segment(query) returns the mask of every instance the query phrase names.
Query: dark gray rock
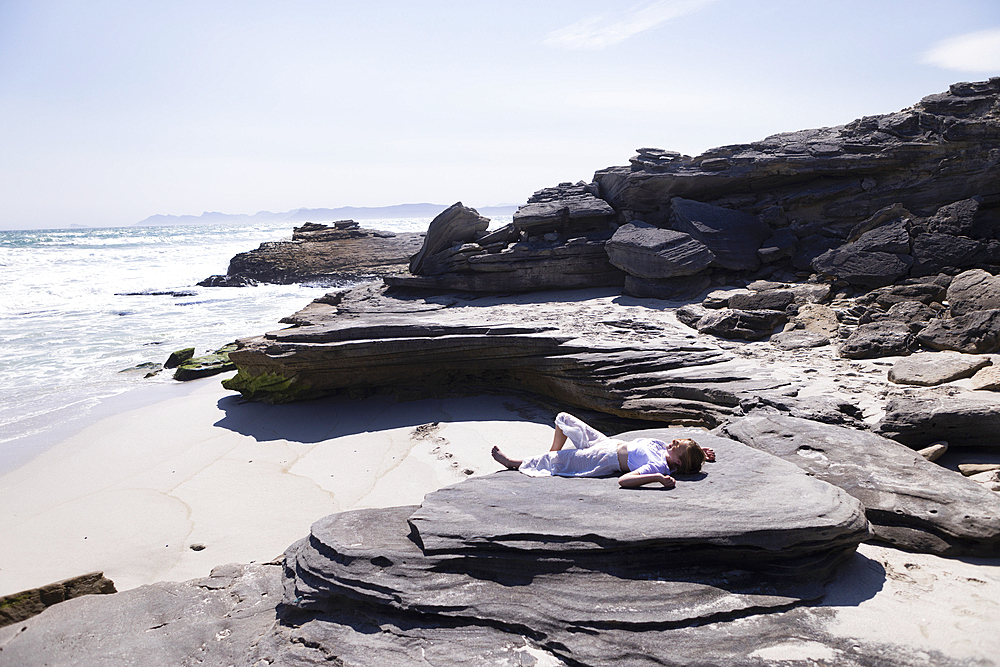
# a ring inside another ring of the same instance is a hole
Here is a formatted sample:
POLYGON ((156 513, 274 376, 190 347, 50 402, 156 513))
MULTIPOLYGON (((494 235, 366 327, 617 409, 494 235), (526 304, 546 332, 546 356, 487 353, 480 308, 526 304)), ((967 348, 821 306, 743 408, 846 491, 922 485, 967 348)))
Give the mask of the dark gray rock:
POLYGON ((901 301, 891 306, 887 311, 883 312, 876 309, 869 309, 861 319, 861 324, 879 321, 897 321, 906 324, 912 332, 916 333, 923 329, 928 322, 938 317, 939 312, 917 301, 901 301))
POLYGON ((764 241, 758 251, 758 256, 763 264, 768 264, 793 257, 795 255, 798 245, 798 241, 789 228, 782 228, 777 230, 768 238, 764 241))
POLYGON ((534 193, 525 205, 520 207, 513 217, 513 225, 516 231, 533 236, 555 231, 565 236, 593 230, 607 229, 615 216, 615 211, 608 203, 596 195, 597 186, 581 183, 562 183, 556 187, 544 188, 534 193))
POLYGON ((725 338, 731 338, 754 341, 769 337, 777 327, 787 322, 787 317, 784 312, 767 310, 738 310, 730 308, 708 311, 697 323, 696 327, 700 333, 706 333, 725 338))
POLYGON ((776 412, 789 416, 829 424, 845 426, 862 430, 867 428, 863 421, 863 413, 858 406, 842 396, 814 395, 801 397, 786 391, 762 391, 751 397, 741 400, 740 406, 744 413, 748 414, 755 411, 776 412))
POLYGON ((982 310, 989 310, 1000 309, 1000 278, 980 269, 973 269, 956 275, 947 288, 947 297, 952 316, 959 316, 982 310))
POLYGON ((908 228, 909 224, 907 218, 898 218, 864 232, 857 240, 849 244, 852 249, 857 251, 890 253, 904 255, 911 254, 911 241, 908 228))
POLYGON ((192 357, 178 365, 173 375, 174 379, 181 381, 187 381, 216 375, 228 371, 235 370, 236 366, 229 358, 229 353, 237 348, 236 343, 231 343, 211 353, 197 357, 192 357))
POLYGON ((898 360, 888 372, 889 381, 899 384, 926 386, 933 386, 960 379, 972 377, 977 371, 991 364, 991 360, 987 357, 946 352, 936 352, 934 353, 922 353, 898 360))
POLYGON ((640 298, 645 298, 669 300, 690 300, 695 298, 711 286, 711 280, 707 275, 698 274, 696 275, 657 280, 645 279, 630 275, 626 276, 622 291, 624 295, 640 298))
POLYGON ((996 398, 992 395, 952 396, 913 395, 892 397, 887 403, 885 415, 876 428, 883 435, 913 447, 922 447, 938 440, 945 440, 952 446, 976 446, 997 447, 1000 442, 1000 412, 996 398))
POLYGON ((839 247, 844 242, 841 238, 818 234, 810 234, 799 241, 798 248, 792 259, 792 264, 795 269, 801 271, 811 271, 814 260, 828 251, 839 247))
MULTIPOLYGON (((618 434, 618 439, 696 437, 699 443, 716 449, 720 464, 706 464, 703 474, 679 478, 676 490, 650 489, 634 493, 619 488, 616 479, 532 478, 513 472, 467 480, 428 495, 409 521, 416 530, 425 553, 461 555, 510 553, 509 557, 537 555, 540 550, 585 564, 588 555, 606 559, 608 549, 630 552, 616 567, 643 569, 666 561, 678 565, 698 563, 768 567, 787 558, 791 569, 795 560, 818 546, 807 534, 817 530, 827 542, 820 550, 838 552, 868 535, 857 505, 773 458, 746 450, 731 441, 691 429, 656 429, 618 434), (704 514, 705 503, 724 503, 710 515, 704 514), (669 514, 662 511, 665 494, 672 494, 669 514), (790 484, 788 495, 772 492, 790 484), (769 510, 764 515, 757 510, 766 501, 769 510)), ((497 566, 500 571, 511 573, 511 569, 497 566)))
POLYGON ((898 356, 910 354, 913 339, 913 335, 906 323, 893 320, 884 320, 861 325, 842 343, 839 349, 839 356, 850 359, 867 359, 888 356, 898 356))
POLYGON ((922 225, 929 234, 943 234, 953 236, 972 236, 975 216, 982 202, 981 198, 975 197, 949 204, 938 209, 934 216, 922 221, 922 225))
POLYGON ((254 286, 258 285, 258 281, 250 277, 238 275, 233 276, 217 274, 209 277, 198 282, 197 285, 203 287, 241 287, 254 286))
POLYGON ((758 269, 761 261, 756 252, 771 234, 769 228, 754 216, 738 210, 729 209, 675 196, 670 202, 673 228, 687 233, 705 245, 715 255, 713 266, 735 271, 752 271, 758 269))
POLYGON ((677 319, 683 324, 692 328, 697 328, 697 322, 711 311, 700 304, 687 304, 677 309, 674 314, 677 319))
POLYGON ((908 255, 859 250, 850 243, 835 249, 827 251, 815 258, 812 263, 812 268, 819 273, 830 275, 856 285, 871 287, 880 287, 891 284, 908 273, 912 264, 912 257, 908 255))
POLYGON ((1000 310, 984 310, 948 319, 936 319, 931 322, 917 334, 916 338, 919 343, 934 350, 951 350, 972 354, 986 354, 1000 351, 1000 310))
MULTIPOLYGON (((744 443, 794 463, 818 478, 842 488, 863 503, 876 538, 902 549, 952 556, 995 556, 1000 554, 1000 497, 957 474, 928 461, 915 452, 895 442, 871 433, 774 414, 752 415, 725 425, 723 433, 744 443)), ((928 433, 924 439, 927 445, 942 436, 928 433)))
POLYGON ((914 261, 909 274, 915 277, 934 275, 946 268, 966 268, 974 264, 984 248, 982 243, 969 238, 935 233, 936 234, 919 234, 914 238, 912 255, 914 261))
POLYGON ((475 240, 484 234, 489 224, 489 219, 479 215, 475 209, 464 206, 461 202, 457 202, 442 212, 431 221, 421 249, 410 259, 409 271, 414 274, 424 273, 424 263, 431 257, 449 248, 455 244, 464 244, 475 240))
POLYGON ((729 297, 728 304, 729 308, 740 310, 774 310, 783 311, 795 301, 795 293, 790 290, 773 289, 771 290, 759 291, 748 293, 736 293, 729 297))
POLYGON ((770 342, 780 349, 788 350, 819 347, 827 345, 831 342, 828 337, 819 333, 812 332, 804 330, 793 330, 775 334, 771 337, 770 342))
POLYGON ((888 309, 897 303, 915 301, 927 305, 936 302, 940 303, 947 298, 947 288, 932 282, 918 283, 886 286, 872 291, 862 299, 858 300, 867 303, 874 303, 883 308, 888 309))
POLYGON ((661 279, 692 275, 701 271, 715 260, 715 256, 704 244, 685 233, 663 229, 637 221, 623 226, 616 231, 606 245, 606 250, 612 264, 630 275, 650 279, 661 279))

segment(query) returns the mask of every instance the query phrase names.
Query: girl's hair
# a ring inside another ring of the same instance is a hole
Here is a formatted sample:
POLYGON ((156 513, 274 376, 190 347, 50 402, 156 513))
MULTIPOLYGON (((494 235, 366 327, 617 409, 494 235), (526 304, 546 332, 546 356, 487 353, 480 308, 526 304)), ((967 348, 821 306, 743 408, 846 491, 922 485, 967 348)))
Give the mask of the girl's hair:
POLYGON ((679 452, 678 456, 680 460, 680 464, 676 472, 680 474, 689 474, 699 472, 706 459, 706 455, 703 449, 692 439, 679 439, 678 443, 684 446, 679 452))

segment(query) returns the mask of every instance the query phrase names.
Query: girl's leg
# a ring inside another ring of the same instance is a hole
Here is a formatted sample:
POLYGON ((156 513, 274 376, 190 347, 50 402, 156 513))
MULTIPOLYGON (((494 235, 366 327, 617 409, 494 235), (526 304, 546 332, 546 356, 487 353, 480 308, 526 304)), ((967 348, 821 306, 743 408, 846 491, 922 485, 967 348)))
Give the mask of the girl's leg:
POLYGON ((567 440, 567 435, 562 430, 557 423, 553 437, 553 441, 551 446, 550 451, 560 451, 567 440))
POLYGON ((505 467, 512 470, 517 470, 523 462, 522 460, 511 459, 502 453, 498 446, 494 446, 491 451, 492 457, 498 462, 505 467))
MULTIPOLYGON (((564 435, 577 449, 585 449, 602 442, 608 440, 607 436, 597 431, 575 416, 563 412, 557 415, 555 422, 558 431, 561 431, 564 435)), ((555 446, 555 437, 553 444, 555 446)))

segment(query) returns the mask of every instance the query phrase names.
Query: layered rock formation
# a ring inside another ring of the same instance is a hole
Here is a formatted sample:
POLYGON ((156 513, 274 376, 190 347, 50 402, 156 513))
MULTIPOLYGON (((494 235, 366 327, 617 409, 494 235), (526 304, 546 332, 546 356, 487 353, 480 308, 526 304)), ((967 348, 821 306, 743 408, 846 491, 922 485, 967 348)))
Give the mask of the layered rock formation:
POLYGON ((402 287, 500 293, 623 285, 624 274, 610 264, 604 247, 614 230, 614 209, 592 193, 593 188, 584 184, 563 183, 557 187, 539 190, 515 213, 511 224, 489 233, 484 232, 488 221, 458 202, 432 221, 424 245, 409 265, 411 274, 386 277, 386 284, 402 287))
MULTIPOLYGON (((563 303, 548 305, 544 295, 533 300, 416 295, 393 288, 370 286, 328 295, 289 319, 297 326, 239 342, 240 349, 229 353, 240 373, 223 384, 251 399, 280 402, 335 392, 395 391, 444 392, 508 389, 530 392, 572 405, 622 417, 685 424, 715 426, 738 413, 741 400, 781 393, 795 393, 794 382, 712 346, 690 340, 693 335, 669 320, 636 323, 610 318, 604 301, 567 309, 563 303)), ((563 292, 562 300, 586 299, 592 295, 563 292)))
POLYGON ((232 257, 226 276, 213 276, 198 284, 204 286, 241 286, 255 281, 284 284, 300 282, 318 282, 331 283, 355 281, 360 278, 370 278, 406 270, 410 257, 420 249, 424 235, 417 233, 395 233, 363 228, 352 219, 327 224, 307 223, 294 229, 291 241, 265 242, 257 249, 232 257))

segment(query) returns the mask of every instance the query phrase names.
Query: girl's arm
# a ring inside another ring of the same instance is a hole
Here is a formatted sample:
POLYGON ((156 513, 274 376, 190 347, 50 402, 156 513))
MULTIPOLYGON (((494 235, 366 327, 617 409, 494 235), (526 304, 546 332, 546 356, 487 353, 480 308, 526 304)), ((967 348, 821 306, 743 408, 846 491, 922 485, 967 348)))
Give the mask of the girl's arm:
POLYGON ((675 486, 675 480, 671 476, 658 473, 650 473, 640 474, 634 471, 622 475, 619 479, 619 484, 621 488, 636 488, 647 484, 659 482, 666 488, 670 489, 675 486))

